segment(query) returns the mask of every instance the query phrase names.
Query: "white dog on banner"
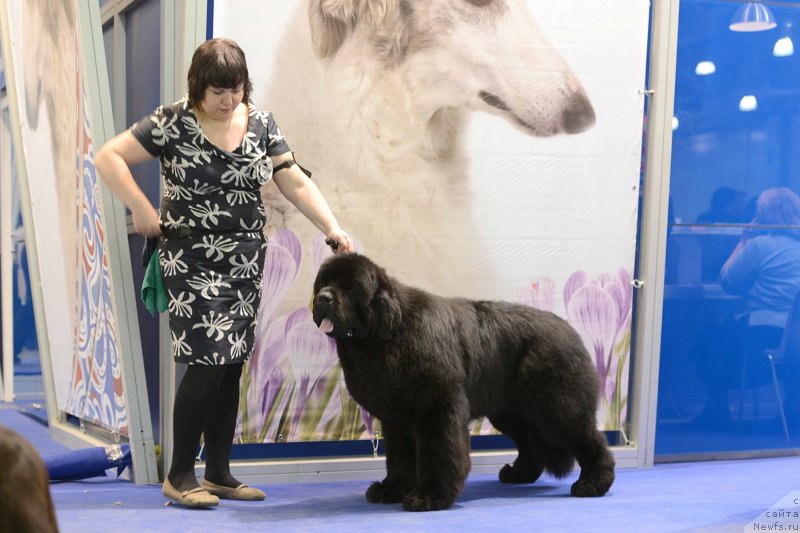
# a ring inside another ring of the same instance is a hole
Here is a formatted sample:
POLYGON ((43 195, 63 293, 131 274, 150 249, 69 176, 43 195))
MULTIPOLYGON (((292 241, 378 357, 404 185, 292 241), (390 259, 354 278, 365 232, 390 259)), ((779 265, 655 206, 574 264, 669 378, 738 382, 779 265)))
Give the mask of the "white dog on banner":
MULTIPOLYGON (((307 0, 291 22, 277 51, 270 89, 257 100, 275 112, 276 119, 303 166, 309 168, 343 227, 351 232, 366 253, 389 268, 400 279, 444 295, 468 295, 470 286, 486 290, 502 283, 502 273, 476 269, 474 260, 490 247, 476 239, 481 214, 474 212, 468 176, 468 158, 463 140, 471 112, 481 110, 504 117, 528 135, 539 136, 580 133, 595 124, 595 112, 579 80, 547 40, 523 0, 307 0)), ((268 233, 287 225, 308 245, 314 230, 305 220, 296 220, 290 207, 270 185, 263 192, 269 219, 268 233)), ((314 274, 305 260, 291 302, 306 303, 314 274)))

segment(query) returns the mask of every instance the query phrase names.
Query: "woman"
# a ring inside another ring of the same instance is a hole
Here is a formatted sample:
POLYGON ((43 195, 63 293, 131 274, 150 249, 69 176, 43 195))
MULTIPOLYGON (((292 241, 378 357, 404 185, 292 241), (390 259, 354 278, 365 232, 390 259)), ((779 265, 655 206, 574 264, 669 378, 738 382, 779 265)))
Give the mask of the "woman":
POLYGON ((188 73, 188 96, 174 104, 157 108, 153 113, 107 143, 96 155, 96 165, 103 180, 131 211, 136 232, 147 237, 159 237, 160 264, 169 298, 169 318, 174 361, 189 365, 176 394, 174 409, 174 447, 171 467, 163 485, 163 493, 174 502, 193 507, 217 506, 219 499, 262 500, 263 491, 243 485, 230 474, 229 462, 237 414, 241 368, 252 352, 266 245, 264 234, 265 215, 258 189, 272 177, 280 191, 324 234, 335 251, 351 252, 353 243, 339 225, 317 187, 297 165, 271 114, 254 108, 248 101, 252 88, 243 51, 230 39, 211 39, 196 49, 188 73), (133 178, 129 167, 159 157, 164 189, 159 216, 133 178), (204 437, 207 463, 203 482, 199 485, 193 469, 201 433, 204 437))
POLYGON ((722 288, 728 293, 744 295, 747 307, 747 325, 753 328, 764 328, 770 341, 766 347, 775 347, 779 341, 795 297, 800 289, 800 198, 791 190, 785 187, 766 189, 758 197, 756 203, 756 217, 744 233, 740 242, 722 267, 720 277, 722 288))
MULTIPOLYGON (((745 307, 742 313, 724 319, 712 333, 703 332, 703 341, 698 343, 698 374, 707 386, 707 406, 697 421, 708 425, 730 423, 728 399, 728 389, 741 387, 744 374, 753 374, 750 380, 756 383, 771 383, 771 376, 755 374, 749 366, 745 367, 748 355, 760 354, 778 347, 785 329, 790 311, 800 290, 800 197, 785 186, 762 191, 756 201, 756 216, 742 235, 741 240, 722 266, 719 277, 721 287, 728 293, 741 296, 745 307)), ((797 400, 792 397, 795 387, 787 387, 787 405, 795 409, 797 400)))

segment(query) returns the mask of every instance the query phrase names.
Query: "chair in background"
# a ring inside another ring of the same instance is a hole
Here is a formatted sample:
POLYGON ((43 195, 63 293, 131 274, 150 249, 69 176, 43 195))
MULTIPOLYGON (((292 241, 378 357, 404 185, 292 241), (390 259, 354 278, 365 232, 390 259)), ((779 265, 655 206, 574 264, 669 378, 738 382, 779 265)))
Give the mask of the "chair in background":
POLYGON ((794 378, 800 382, 800 293, 797 294, 790 310, 780 343, 777 348, 759 353, 746 356, 743 364, 739 395, 739 408, 740 418, 743 411, 744 395, 748 380, 748 370, 753 357, 763 360, 765 356, 768 364, 772 387, 774 392, 785 438, 790 441, 788 425, 786 415, 786 401, 790 394, 800 394, 796 383, 791 383, 789 378, 794 378), (783 382, 784 394, 781 394, 781 382, 783 382))

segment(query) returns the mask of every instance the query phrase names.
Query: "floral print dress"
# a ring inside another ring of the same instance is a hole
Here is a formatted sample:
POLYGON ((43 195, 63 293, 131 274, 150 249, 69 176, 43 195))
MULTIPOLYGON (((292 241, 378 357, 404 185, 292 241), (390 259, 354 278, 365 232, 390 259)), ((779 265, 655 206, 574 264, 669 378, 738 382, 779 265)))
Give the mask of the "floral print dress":
POLYGON ((221 365, 245 362, 250 356, 253 346, 267 241, 262 232, 265 222, 265 212, 258 189, 272 177, 271 157, 290 151, 270 112, 260 111, 250 104, 247 131, 240 146, 230 153, 207 140, 187 97, 169 106, 161 106, 131 127, 132 133, 148 152, 160 159, 164 191, 160 211, 160 223, 163 233, 159 241, 160 264, 168 299, 169 324, 172 338, 172 353, 176 362, 200 365, 221 365))

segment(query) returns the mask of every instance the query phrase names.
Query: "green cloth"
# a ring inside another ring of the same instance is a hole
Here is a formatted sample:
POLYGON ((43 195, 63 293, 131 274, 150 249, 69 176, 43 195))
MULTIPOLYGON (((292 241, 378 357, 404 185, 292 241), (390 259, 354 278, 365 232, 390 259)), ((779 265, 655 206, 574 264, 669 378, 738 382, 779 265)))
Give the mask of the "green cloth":
POLYGON ((158 249, 152 254, 148 263, 142 284, 141 291, 141 298, 147 310, 153 315, 166 310, 168 305, 168 300, 166 291, 164 285, 160 267, 159 254, 158 249))

